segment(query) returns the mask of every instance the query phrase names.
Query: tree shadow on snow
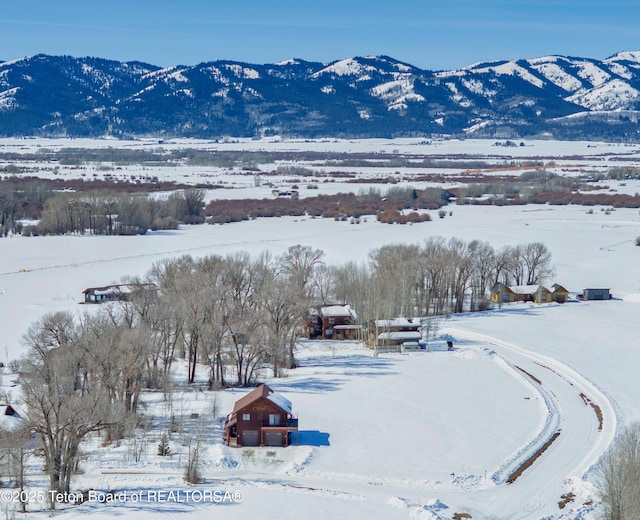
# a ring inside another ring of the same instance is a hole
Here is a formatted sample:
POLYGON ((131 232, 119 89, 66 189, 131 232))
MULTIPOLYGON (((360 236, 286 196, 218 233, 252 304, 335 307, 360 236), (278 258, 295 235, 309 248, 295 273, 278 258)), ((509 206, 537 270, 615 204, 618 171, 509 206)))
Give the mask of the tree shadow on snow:
POLYGON ((337 391, 342 384, 337 381, 319 377, 311 377, 295 381, 287 381, 281 385, 275 384, 270 384, 270 387, 277 392, 285 392, 293 390, 304 393, 309 393, 337 391))
POLYGON ((337 356, 328 356, 320 358, 315 358, 307 360, 303 360, 299 363, 299 367, 339 368, 359 369, 362 368, 369 370, 375 369, 380 371, 387 369, 396 362, 389 358, 375 357, 371 354, 368 355, 348 356, 335 355, 337 356))
POLYGON ((310 391, 318 391, 337 390, 341 384, 339 380, 343 377, 377 377, 397 374, 391 369, 397 361, 390 358, 367 356, 339 356, 308 360, 304 360, 297 366, 307 368, 318 368, 335 377, 331 378, 326 376, 305 378, 295 382, 288 382, 285 386, 310 391))
POLYGON ((501 308, 497 308, 484 311, 468 312, 456 314, 455 317, 478 317, 483 315, 490 316, 530 315, 538 315, 542 305, 548 307, 551 304, 537 304, 528 302, 526 303, 516 303, 506 304, 501 308))

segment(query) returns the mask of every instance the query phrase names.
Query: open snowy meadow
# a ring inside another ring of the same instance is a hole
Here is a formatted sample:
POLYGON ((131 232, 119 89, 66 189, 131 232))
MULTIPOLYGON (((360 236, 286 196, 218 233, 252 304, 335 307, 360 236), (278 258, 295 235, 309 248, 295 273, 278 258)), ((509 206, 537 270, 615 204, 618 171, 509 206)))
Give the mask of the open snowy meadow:
MULTIPOLYGON (((244 518, 348 518, 446 520, 457 518, 546 519, 596 519, 599 511, 592 468, 623 426, 640 420, 640 386, 636 380, 640 359, 640 248, 634 244, 640 233, 639 209, 604 211, 600 207, 532 205, 504 206, 448 205, 447 217, 412 225, 384 225, 371 216, 354 225, 343 221, 305 217, 266 218, 224 225, 198 225, 134 236, 9 237, 0 239, 0 359, 4 364, 0 390, 20 409, 19 377, 8 370, 9 362, 23 355, 22 337, 29 325, 50 311, 92 312, 97 306, 80 305, 84 289, 118 282, 125 276, 144 275, 157 260, 187 255, 195 257, 246 251, 255 256, 267 249, 277 256, 296 243, 324 250, 326 263, 366 262, 370 251, 385 244, 419 243, 432 236, 486 241, 495 247, 539 241, 552 252, 556 274, 553 280, 568 289, 573 297, 565 304, 510 303, 490 311, 455 315, 440 321, 441 331, 456 338, 453 351, 376 354, 357 342, 299 341, 296 353, 299 367, 265 382, 292 402, 301 424, 298 445, 285 448, 229 448, 223 442, 221 421, 247 389, 227 389, 214 394, 199 387, 179 389, 173 402, 187 422, 194 413, 207 419, 207 445, 202 463, 203 484, 187 485, 184 479, 185 452, 178 436, 170 437, 173 452, 168 458, 156 455, 161 428, 150 429, 139 440, 104 446, 97 436, 82 446, 81 472, 72 479, 73 490, 96 490, 93 499, 81 505, 60 506, 56 515, 65 518, 159 518, 169 514, 191 518, 221 518, 230 512, 244 518), (574 296, 589 287, 610 288, 613 298, 608 301, 579 301, 574 296), (507 480, 527 459, 535 462, 512 483, 507 480)), ((187 144, 208 148, 341 150, 386 151, 411 148, 412 153, 473 154, 502 163, 526 153, 554 163, 554 170, 571 175, 579 154, 581 169, 600 173, 622 156, 629 165, 640 164, 640 146, 536 141, 510 149, 495 148, 492 142, 466 141, 423 143, 419 140, 291 142, 274 140, 187 144)), ((207 175, 227 184, 228 189, 209 191, 208 197, 267 197, 269 191, 237 172, 194 169, 159 168, 151 173, 187 182, 207 175)), ((43 497, 49 483, 37 459, 30 464, 27 478, 35 517, 48 515, 43 497)), ((16 150, 30 146, 121 146, 113 141, 44 141, 0 140, 0 150, 16 150)), ((160 416, 167 405, 159 394, 144 394, 146 413, 160 416)), ((320 193, 355 191, 353 185, 336 182, 320 185, 320 193)), ((609 186, 620 193, 640 193, 640 180, 609 186)), ((0 504, 9 515, 12 496, 0 490, 0 504)), ((404 183, 413 186, 408 171, 404 183)), ((57 175, 74 175, 63 168, 57 175)), ((122 146, 143 146, 133 141, 122 146)))

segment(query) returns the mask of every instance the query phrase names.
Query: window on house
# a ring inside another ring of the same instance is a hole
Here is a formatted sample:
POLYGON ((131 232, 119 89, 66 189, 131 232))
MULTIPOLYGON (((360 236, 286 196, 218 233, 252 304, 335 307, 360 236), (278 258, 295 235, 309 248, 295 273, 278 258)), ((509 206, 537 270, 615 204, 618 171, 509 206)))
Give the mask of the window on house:
POLYGON ((246 413, 242 415, 242 420, 245 421, 250 421, 251 417, 249 416, 251 415, 246 413))
POLYGON ((335 318, 331 317, 328 318, 328 323, 330 324, 334 324, 335 322, 335 318))
POLYGON ((278 414, 269 414, 269 425, 274 426, 275 426, 279 425, 280 419, 280 415, 278 414))

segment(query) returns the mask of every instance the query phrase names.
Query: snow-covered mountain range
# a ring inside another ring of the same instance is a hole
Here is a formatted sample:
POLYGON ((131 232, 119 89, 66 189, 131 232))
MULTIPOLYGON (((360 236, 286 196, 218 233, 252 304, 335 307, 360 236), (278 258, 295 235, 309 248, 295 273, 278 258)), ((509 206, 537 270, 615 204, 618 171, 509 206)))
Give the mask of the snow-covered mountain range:
POLYGON ((138 62, 123 63, 101 59, 41 55, 0 63, 0 135, 132 136, 141 135, 200 137, 286 135, 301 137, 383 137, 440 135, 501 138, 530 136, 564 138, 632 140, 639 136, 640 94, 640 51, 619 53, 604 60, 558 56, 548 56, 526 60, 480 63, 452 71, 427 71, 385 56, 350 58, 326 64, 296 60, 260 65, 221 60, 196 65, 164 68, 138 62))

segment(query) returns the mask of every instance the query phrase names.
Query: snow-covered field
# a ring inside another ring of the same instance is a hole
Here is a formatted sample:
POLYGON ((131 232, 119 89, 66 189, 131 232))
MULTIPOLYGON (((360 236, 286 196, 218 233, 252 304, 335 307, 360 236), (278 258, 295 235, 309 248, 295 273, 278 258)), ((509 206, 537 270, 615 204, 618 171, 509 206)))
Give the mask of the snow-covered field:
MULTIPOLYGON (((187 148, 207 152, 267 152, 297 153, 304 152, 350 154, 368 154, 375 167, 339 165, 334 168, 322 161, 279 160, 275 163, 259 163, 256 171, 247 171, 240 167, 137 165, 123 167, 110 163, 97 163, 82 167, 62 164, 56 161, 30 161, 27 166, 37 170, 33 174, 44 178, 67 179, 100 179, 106 177, 117 180, 142 179, 156 177, 161 181, 174 181, 187 184, 205 183, 216 184, 223 187, 210 192, 211 198, 270 197, 271 188, 253 186, 255 173, 265 174, 263 179, 284 187, 292 184, 295 174, 275 173, 278 167, 301 166, 321 173, 333 170, 352 173, 364 178, 394 176, 396 181, 422 188, 426 183, 416 183, 411 177, 427 174, 457 175, 468 170, 464 164, 474 160, 496 166, 496 171, 484 174, 517 175, 528 170, 532 161, 544 164, 549 171, 568 176, 605 173, 609 167, 640 166, 640 145, 625 143, 597 143, 585 141, 559 141, 519 140, 516 146, 496 146, 500 141, 474 140, 375 139, 358 140, 328 139, 314 141, 276 138, 258 140, 245 138, 220 141, 185 139, 159 141, 154 139, 126 140, 102 139, 0 139, 0 154, 36 154, 43 151, 57 153, 64 149, 103 149, 116 148, 134 151, 165 153, 187 148), (461 164, 460 168, 416 167, 407 168, 381 164, 383 156, 411 157, 412 162, 419 162, 423 159, 461 164)), ((318 191, 306 189, 306 179, 295 179, 300 185, 300 196, 337 193, 346 189, 339 179, 322 179, 317 185, 318 191)), ((632 194, 640 192, 639 181, 632 181, 622 186, 617 182, 606 183, 619 192, 632 194)), ((346 187, 350 191, 355 191, 368 185, 357 184, 346 187)), ((20 161, 13 158, 0 163, 21 165, 20 161)))
MULTIPOLYGON (((640 391, 635 370, 640 364, 640 248, 633 244, 640 231, 638 209, 619 209, 610 213, 576 206, 525 206, 509 207, 449 206, 452 216, 410 226, 378 224, 372 216, 358 225, 321 219, 299 218, 264 219, 221 226, 195 226, 137 237, 9 237, 0 241, 0 359, 6 363, 22 354, 20 339, 26 328, 44 313, 54 310, 81 311, 82 289, 119 281, 125 275, 142 275, 159 259, 183 255, 202 256, 243 250, 255 254, 267 249, 278 255, 297 243, 323 249, 328 263, 366 262, 369 250, 390 243, 417 243, 431 236, 486 240, 496 247, 535 241, 544 242, 553 254, 557 281, 574 293, 589 287, 610 287, 615 300, 543 305, 509 304, 490 312, 455 316, 442 322, 442 330, 457 338, 455 352, 372 355, 370 351, 352 343, 301 342, 297 354, 301 367, 268 384, 291 400, 300 418, 300 445, 284 449, 232 449, 222 445, 219 420, 210 420, 203 485, 187 486, 182 479, 185 461, 176 437, 174 455, 167 459, 156 456, 158 431, 150 431, 148 446, 140 462, 131 461, 131 445, 102 447, 98 439, 84 447, 83 474, 74 478, 73 489, 116 489, 129 497, 125 504, 92 502, 64 509, 64 517, 110 518, 116 515, 151 518, 172 514, 201 518, 224 514, 213 508, 231 507, 244 518, 299 518, 449 519, 464 511, 476 518, 597 518, 597 499, 588 471, 621 426, 640 419, 640 391), (562 434, 514 484, 505 484, 507 477, 557 430, 562 434), (243 499, 213 504, 207 492, 224 490, 239 491, 243 499), (595 413, 580 394, 587 396, 604 413, 601 429, 595 413), (572 491, 576 500, 560 510, 561 494, 572 491)), ((518 148, 495 148, 493 142, 343 141, 312 142, 244 141, 224 145, 240 149, 403 150, 410 147, 455 154, 538 154, 546 160, 590 153, 594 169, 608 157, 624 154, 640 162, 638 146, 585 143, 534 142, 518 148)), ((189 392, 182 397, 184 413, 210 413, 211 399, 206 392, 189 392)), ((225 416, 244 390, 220 391, 219 415, 225 416)), ((20 398, 5 368, 1 390, 20 398)), ((34 489, 45 489, 44 477, 35 471, 28 478, 34 489)), ((69 146, 113 146, 118 143, 74 140, 69 146)), ((31 145, 27 140, 1 141, 0 149, 31 145)), ((163 407, 158 396, 148 396, 150 409, 163 407)), ((354 189, 336 182, 330 189, 354 189)), ((250 194, 252 185, 233 190, 250 194)), ((56 142, 37 144, 55 149, 56 142)))

